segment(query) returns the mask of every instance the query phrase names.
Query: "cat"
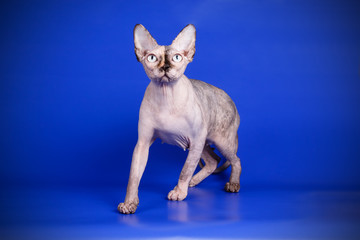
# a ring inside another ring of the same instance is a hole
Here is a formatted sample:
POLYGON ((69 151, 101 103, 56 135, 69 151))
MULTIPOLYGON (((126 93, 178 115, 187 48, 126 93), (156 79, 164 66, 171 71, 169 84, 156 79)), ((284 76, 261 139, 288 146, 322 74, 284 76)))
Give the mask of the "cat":
POLYGON ((189 186, 193 187, 215 171, 220 171, 231 165, 232 169, 230 179, 225 186, 225 190, 229 192, 238 192, 240 188, 240 182, 241 166, 239 157, 236 155, 238 147, 238 140, 237 131, 241 120, 233 101, 223 90, 201 81, 187 78, 184 74, 187 64, 193 60, 195 50, 196 28, 191 24, 186 26, 169 46, 163 46, 159 45, 144 26, 137 24, 134 29, 134 37, 135 53, 138 61, 142 63, 146 73, 151 81, 147 87, 140 107, 138 127, 138 139, 133 154, 128 185, 124 203, 118 204, 118 210, 125 214, 135 213, 139 202, 138 193, 138 186, 148 160, 149 148, 155 139, 159 138, 164 142, 179 146, 185 150, 188 149, 188 155, 180 175, 177 186, 168 194, 168 200, 180 201, 186 198, 189 186), (223 166, 217 169, 217 165, 220 159, 209 145, 214 145, 227 160, 223 166), (205 161, 205 166, 193 177, 194 171, 201 158, 205 161))

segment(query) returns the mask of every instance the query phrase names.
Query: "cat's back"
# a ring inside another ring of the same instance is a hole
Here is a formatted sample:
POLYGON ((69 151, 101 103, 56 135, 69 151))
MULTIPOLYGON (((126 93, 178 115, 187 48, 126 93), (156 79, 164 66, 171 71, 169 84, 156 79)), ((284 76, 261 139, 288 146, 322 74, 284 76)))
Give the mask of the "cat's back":
POLYGON ((189 79, 193 86, 198 97, 210 96, 216 94, 214 95, 219 95, 226 98, 226 97, 230 98, 223 90, 217 87, 203 81, 194 79, 189 79))
POLYGON ((201 80, 189 79, 192 84, 196 94, 199 99, 205 106, 211 104, 209 103, 215 104, 220 106, 223 105, 231 105, 236 109, 235 105, 229 95, 223 90, 217 87, 202 81, 201 80))
POLYGON ((240 119, 239 115, 236 108, 235 104, 227 93, 221 89, 205 82, 198 80, 193 79, 189 79, 193 86, 196 95, 202 107, 203 112, 208 120, 208 124, 210 128, 218 128, 215 126, 219 126, 219 123, 223 123, 221 125, 226 128, 226 125, 233 125, 231 124, 239 125, 240 119))

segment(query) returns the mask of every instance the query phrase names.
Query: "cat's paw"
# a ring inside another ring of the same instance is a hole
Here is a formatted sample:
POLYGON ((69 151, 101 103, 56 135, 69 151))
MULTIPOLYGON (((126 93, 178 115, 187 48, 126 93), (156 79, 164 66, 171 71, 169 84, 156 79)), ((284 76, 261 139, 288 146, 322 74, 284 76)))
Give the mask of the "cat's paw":
POLYGON ((235 183, 227 182, 225 186, 225 191, 230 192, 239 192, 240 188, 240 184, 239 183, 235 183))
POLYGON ((185 199, 187 195, 187 192, 182 191, 177 185, 173 190, 169 192, 168 197, 169 200, 174 201, 181 201, 185 199))
POLYGON ((131 214, 135 213, 136 209, 137 209, 138 203, 134 202, 130 202, 128 203, 120 203, 117 208, 120 213, 127 214, 131 214))

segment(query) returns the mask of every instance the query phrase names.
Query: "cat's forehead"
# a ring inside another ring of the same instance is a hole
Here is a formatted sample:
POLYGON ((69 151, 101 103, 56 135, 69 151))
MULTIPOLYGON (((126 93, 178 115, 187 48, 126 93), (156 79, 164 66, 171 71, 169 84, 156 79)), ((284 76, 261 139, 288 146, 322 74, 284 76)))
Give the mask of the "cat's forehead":
POLYGON ((156 54, 160 54, 160 55, 164 53, 166 50, 166 46, 158 45, 158 46, 149 52, 156 54))
POLYGON ((172 55, 178 52, 180 52, 174 48, 170 45, 169 46, 165 46, 165 51, 166 55, 172 55))
POLYGON ((170 45, 169 46, 159 45, 159 46, 151 51, 153 53, 163 55, 172 55, 179 52, 179 51, 174 48, 170 45))

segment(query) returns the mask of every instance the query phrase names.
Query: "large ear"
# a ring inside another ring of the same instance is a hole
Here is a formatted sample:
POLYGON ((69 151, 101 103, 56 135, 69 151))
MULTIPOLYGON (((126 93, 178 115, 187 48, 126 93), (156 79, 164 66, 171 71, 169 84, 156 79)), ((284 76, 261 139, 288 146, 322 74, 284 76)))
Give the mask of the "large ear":
POLYGON ((158 45, 154 38, 152 37, 148 31, 143 25, 139 24, 137 24, 134 28, 134 37, 135 53, 137 57, 138 62, 139 61, 145 56, 147 52, 152 50, 159 46, 158 45))
POLYGON ((183 52, 184 56, 187 57, 190 62, 191 62, 195 53, 196 30, 194 26, 195 25, 189 24, 181 31, 172 43, 171 46, 176 49, 183 52))

